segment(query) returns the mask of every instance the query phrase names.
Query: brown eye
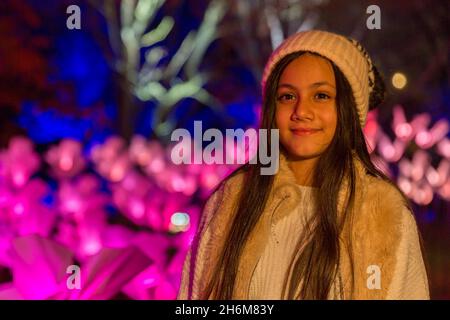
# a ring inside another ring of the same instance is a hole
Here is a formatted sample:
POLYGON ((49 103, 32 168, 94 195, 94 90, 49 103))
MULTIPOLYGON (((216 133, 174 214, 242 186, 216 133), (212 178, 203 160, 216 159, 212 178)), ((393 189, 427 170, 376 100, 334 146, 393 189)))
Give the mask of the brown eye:
POLYGON ((287 101, 295 99, 295 96, 292 94, 284 94, 280 95, 277 99, 279 101, 287 101))
POLYGON ((327 100, 331 97, 327 94, 323 93, 317 93, 315 97, 321 100, 327 100))

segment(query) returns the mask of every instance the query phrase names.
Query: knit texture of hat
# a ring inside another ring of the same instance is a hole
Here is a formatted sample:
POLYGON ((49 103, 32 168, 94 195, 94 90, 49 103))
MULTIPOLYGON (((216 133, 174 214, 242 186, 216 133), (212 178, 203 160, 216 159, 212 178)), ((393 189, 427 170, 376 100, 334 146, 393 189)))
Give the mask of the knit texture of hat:
POLYGON ((299 51, 308 51, 320 54, 333 62, 345 76, 351 86, 359 117, 361 128, 365 125, 367 114, 369 107, 369 95, 373 89, 374 81, 374 75, 372 69, 372 62, 369 56, 357 41, 334 33, 317 30, 311 30, 296 33, 283 41, 270 56, 264 69, 262 80, 262 88, 264 96, 266 82, 270 74, 276 65, 282 58, 291 53, 299 51))

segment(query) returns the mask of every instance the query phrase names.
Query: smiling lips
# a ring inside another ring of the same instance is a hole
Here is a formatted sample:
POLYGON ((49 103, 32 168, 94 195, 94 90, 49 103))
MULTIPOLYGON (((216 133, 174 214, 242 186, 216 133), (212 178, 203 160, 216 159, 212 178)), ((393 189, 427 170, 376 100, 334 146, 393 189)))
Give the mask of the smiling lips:
POLYGON ((307 135, 311 135, 320 131, 320 129, 306 128, 297 128, 295 129, 291 129, 294 135, 303 136, 307 135))

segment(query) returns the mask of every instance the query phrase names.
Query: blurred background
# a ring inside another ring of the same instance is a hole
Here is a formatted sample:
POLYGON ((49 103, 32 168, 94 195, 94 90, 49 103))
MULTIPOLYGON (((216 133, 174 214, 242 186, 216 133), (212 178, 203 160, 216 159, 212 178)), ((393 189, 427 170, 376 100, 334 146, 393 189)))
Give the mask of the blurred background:
MULTIPOLYGON (((450 221, 449 48, 448 1, 414 1, 239 0, 2 0, 0 7, 0 299, 175 299, 179 286, 182 264, 198 223, 203 204, 215 186, 236 167, 229 165, 174 165, 170 160, 170 133, 177 128, 185 128, 192 132, 194 120, 202 120, 203 130, 210 128, 257 128, 261 101, 260 79, 265 62, 274 48, 287 36, 301 30, 318 29, 333 31, 355 38, 365 46, 385 78, 388 94, 386 101, 371 113, 364 129, 373 159, 401 188, 410 198, 423 239, 432 299, 450 299, 450 221), (366 25, 368 6, 374 4, 380 7, 381 29, 370 30, 366 25), (80 266, 82 290, 68 290, 69 265, 80 266), (74 15, 78 7, 80 15, 79 30, 74 15)), ((234 142, 225 145, 233 150, 234 142)))

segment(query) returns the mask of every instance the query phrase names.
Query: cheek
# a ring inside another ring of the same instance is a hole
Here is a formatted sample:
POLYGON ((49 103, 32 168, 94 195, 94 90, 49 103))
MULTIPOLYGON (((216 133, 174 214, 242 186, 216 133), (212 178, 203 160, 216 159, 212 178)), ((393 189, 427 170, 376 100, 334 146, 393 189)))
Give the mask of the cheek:
POLYGON ((290 116, 288 110, 287 112, 287 108, 283 108, 277 107, 275 113, 275 123, 277 127, 281 131, 289 126, 290 116))
POLYGON ((334 135, 336 130, 337 124, 337 114, 335 110, 328 112, 321 115, 321 117, 322 123, 326 133, 330 140, 334 135))

